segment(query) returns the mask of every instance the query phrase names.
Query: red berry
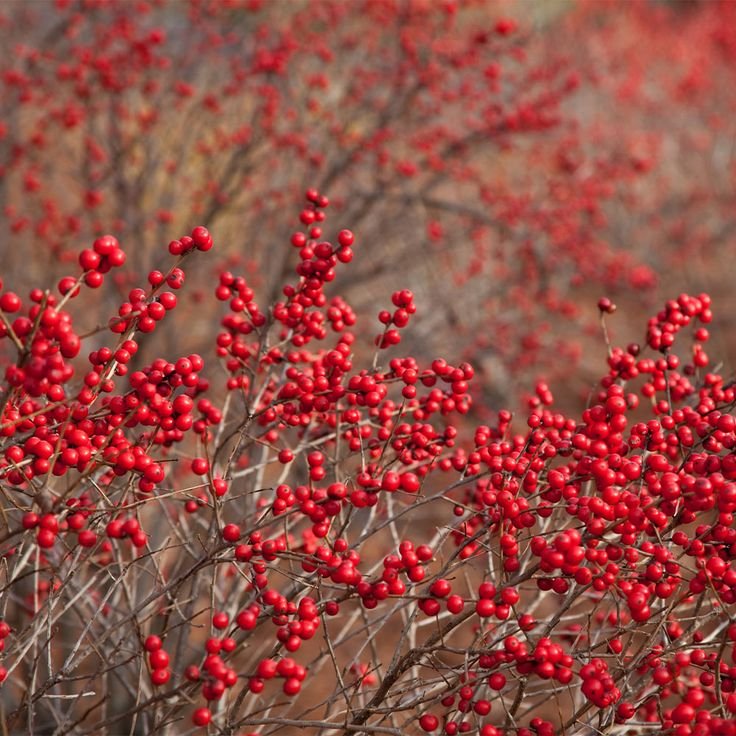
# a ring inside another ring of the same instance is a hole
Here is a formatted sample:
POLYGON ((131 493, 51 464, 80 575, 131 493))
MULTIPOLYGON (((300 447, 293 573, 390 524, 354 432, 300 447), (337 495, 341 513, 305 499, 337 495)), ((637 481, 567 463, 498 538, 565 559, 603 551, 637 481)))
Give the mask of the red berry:
POLYGON ((146 639, 144 643, 144 647, 148 652, 152 652, 157 651, 161 649, 163 645, 161 638, 155 635, 149 635, 146 639))
POLYGON ((56 540, 56 536, 54 532, 48 529, 42 528, 38 532, 36 537, 37 543, 41 548, 46 549, 52 548, 54 545, 56 540))
POLYGON ((289 449, 281 449, 278 454, 278 459, 280 463, 285 464, 293 461, 294 457, 294 453, 289 449))
POLYGON ((229 618, 227 614, 223 612, 218 612, 213 615, 212 622, 214 628, 219 629, 226 629, 229 623, 229 618))
POLYGON ((207 251, 211 249, 213 244, 212 238, 208 230, 202 226, 198 226, 193 229, 191 233, 191 238, 197 248, 201 251, 207 251))
POLYGON ((283 688, 283 692, 287 695, 294 695, 298 694, 301 689, 301 682, 295 677, 289 677, 284 681, 283 688))
POLYGON ((149 663, 153 669, 163 669, 168 666, 170 659, 168 654, 162 649, 156 649, 158 650, 151 651, 149 655, 149 663))
POLYGON ((154 669, 151 674, 151 678, 152 684, 156 686, 160 686, 164 684, 170 680, 171 674, 169 670, 164 668, 154 669))
POLYGON ((204 727, 208 725, 211 721, 212 716, 211 711, 207 708, 203 707, 195 710, 192 716, 192 720, 195 725, 200 727, 204 727))
POLYGON ((240 539, 241 535, 241 531, 239 526, 235 524, 230 523, 225 525, 222 530, 222 535, 224 540, 232 543, 236 542, 240 539))
POLYGON ((14 292, 5 292, 0 298, 0 309, 7 313, 13 313, 18 311, 21 307, 21 300, 14 292))
POLYGON ((204 458, 196 458, 192 460, 191 465, 192 472, 197 475, 204 475, 208 473, 209 467, 209 462, 204 458))
POLYGON ((430 586, 430 593, 434 596, 441 598, 448 596, 451 591, 451 585, 448 580, 443 579, 439 579, 430 586))
POLYGON ((340 231, 338 235, 338 241, 341 246, 346 247, 352 246, 354 242, 354 234, 349 230, 345 229, 340 231))

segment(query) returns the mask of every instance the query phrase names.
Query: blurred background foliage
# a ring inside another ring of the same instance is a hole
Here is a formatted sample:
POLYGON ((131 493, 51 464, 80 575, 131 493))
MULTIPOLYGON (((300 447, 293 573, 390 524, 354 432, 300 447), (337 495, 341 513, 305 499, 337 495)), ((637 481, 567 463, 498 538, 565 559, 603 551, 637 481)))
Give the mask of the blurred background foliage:
POLYGON ((188 306, 187 330, 155 343, 155 353, 174 356, 211 347, 221 312, 211 296, 223 267, 247 278, 264 307, 275 298, 298 260, 288 238, 301 224, 292 216, 307 187, 318 187, 333 201, 331 222, 356 232, 356 258, 331 286, 362 316, 357 329, 371 338, 380 328, 375 314, 389 305, 392 291, 408 287, 415 291, 418 311, 400 349, 428 362, 438 355, 473 362, 482 376, 478 405, 493 410, 518 405, 537 379, 548 380, 568 407, 582 403, 606 356, 595 302, 604 294, 620 305, 609 324, 615 343, 641 339, 642 316, 679 291, 712 293, 718 326, 712 349, 733 365, 734 276, 736 4, 729 2, 566 0, 507 2, 492 0, 171 0, 40 0, 0 5, 0 198, 2 279, 20 293, 77 271, 76 254, 102 232, 118 236, 133 268, 99 291, 97 312, 77 315, 89 329, 104 321, 165 257, 166 243, 202 223, 213 232, 217 255, 190 274, 182 296, 188 306))

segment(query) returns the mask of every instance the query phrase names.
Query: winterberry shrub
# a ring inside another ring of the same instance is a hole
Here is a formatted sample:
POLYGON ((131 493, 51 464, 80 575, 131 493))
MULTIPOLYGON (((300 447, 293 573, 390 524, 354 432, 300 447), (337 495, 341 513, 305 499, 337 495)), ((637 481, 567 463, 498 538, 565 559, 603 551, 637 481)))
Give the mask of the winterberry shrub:
MULTIPOLYGON (((640 343, 608 347, 607 364, 585 410, 573 417, 556 410, 551 386, 539 382, 523 416, 489 406, 490 422, 476 426, 469 412, 477 388, 473 366, 448 356, 424 362, 402 351, 402 333, 421 321, 410 290, 399 290, 364 330, 372 358, 358 363, 357 315, 345 299, 325 293, 366 242, 345 228, 328 240, 327 196, 310 188, 296 233, 274 250, 290 252, 294 269, 273 304, 260 303, 246 277, 223 269, 210 291, 222 314, 207 354, 142 356, 145 343, 158 351, 162 334, 188 329, 174 314, 186 275, 212 256, 213 238, 202 226, 160 248, 159 267, 131 289, 105 326, 96 325, 93 290, 125 263, 127 246, 108 234, 78 254, 78 266, 54 288, 0 288, 0 336, 4 371, 0 399, 0 485, 3 525, 0 537, 0 695, 9 732, 84 734, 205 732, 231 734, 313 733, 531 735, 567 733, 640 733, 656 730, 677 736, 736 734, 736 625, 732 616, 736 595, 736 387, 713 367, 705 350, 712 318, 710 297, 681 294, 652 316, 640 343)), ((602 320, 616 319, 610 298, 598 302, 602 320)))

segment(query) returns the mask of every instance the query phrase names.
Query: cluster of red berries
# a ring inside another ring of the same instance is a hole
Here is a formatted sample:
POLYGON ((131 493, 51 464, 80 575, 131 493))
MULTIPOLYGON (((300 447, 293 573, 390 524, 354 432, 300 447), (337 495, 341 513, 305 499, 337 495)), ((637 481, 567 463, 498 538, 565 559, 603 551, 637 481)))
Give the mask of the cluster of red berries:
POLYGON ((247 336, 261 329, 266 324, 267 318, 260 310, 255 300, 255 293, 243 277, 237 277, 229 272, 222 272, 219 278, 220 283, 215 292, 217 299, 229 302, 230 313, 221 320, 222 331, 217 335, 217 355, 221 358, 227 358, 225 365, 230 375, 227 385, 228 390, 242 389, 247 390, 250 384, 250 375, 248 371, 248 363, 252 359, 251 348, 247 341, 247 336))
POLYGON ((256 694, 262 691, 265 686, 265 682, 278 677, 283 679, 282 688, 285 695, 293 696, 299 693, 307 673, 304 667, 300 665, 293 659, 289 657, 283 657, 277 661, 273 659, 263 659, 258 663, 255 676, 249 679, 248 687, 251 692, 256 694))
MULTIPOLYGON (((665 308, 649 320, 647 327, 647 343, 652 349, 665 352, 673 346, 675 337, 680 330, 695 320, 705 324, 712 322, 711 301, 707 294, 702 294, 698 297, 693 297, 683 293, 675 300, 671 300, 666 303, 665 308)), ((707 340, 707 331, 696 332, 696 341, 702 341, 707 340)), ((700 358, 703 362, 701 366, 707 364, 707 359, 700 358)))
POLYGON ((375 338, 375 343, 381 350, 401 343, 400 329, 408 325, 410 318, 416 311, 413 293, 407 289, 392 293, 392 302, 395 308, 393 313, 387 310, 382 310, 378 315, 378 319, 384 326, 384 332, 375 338))
POLYGON ((275 303, 272 311, 274 318, 283 325, 282 339, 288 339, 295 348, 303 347, 313 339, 324 339, 326 332, 325 322, 329 321, 333 330, 340 332, 348 324, 355 321, 351 309, 346 309, 342 300, 332 302, 332 312, 320 309, 328 303, 323 287, 335 279, 335 268, 338 263, 349 263, 353 257, 354 234, 348 230, 339 231, 337 247, 322 239, 322 229, 319 224, 325 221, 324 209, 329 205, 329 199, 313 189, 306 191, 308 205, 300 215, 301 222, 310 227, 308 233, 296 232, 291 237, 292 246, 299 249, 300 262, 295 270, 300 282, 296 285, 287 284, 282 290, 288 301, 275 303))
MULTIPOLYGON (((187 681, 200 684, 203 697, 209 702, 218 701, 222 699, 228 689, 234 687, 238 681, 238 674, 234 668, 227 666, 224 658, 235 651, 237 647, 237 641, 231 636, 220 637, 210 636, 204 644, 205 656, 201 667, 194 664, 187 666, 184 673, 187 681)), ((208 708, 204 707, 194 710, 192 720, 195 725, 202 726, 208 724, 211 718, 211 712, 208 708)), ((228 629, 229 619, 227 614, 221 611, 215 613, 212 618, 213 629, 220 630, 228 629)))
MULTIPOLYGON (((5 642, 7 638, 11 633, 11 628, 7 622, 3 620, 0 620, 0 652, 4 651, 5 647, 5 642)), ((0 683, 4 682, 7 677, 7 668, 0 666, 0 683)))
POLYGON ((118 540, 129 539, 133 547, 138 548, 144 547, 148 541, 148 535, 141 529, 140 522, 134 517, 126 518, 116 518, 108 522, 104 530, 109 538, 118 540))
MULTIPOLYGON (((84 272, 83 279, 85 284, 92 288, 99 288, 103 283, 105 274, 113 268, 121 267, 126 262, 126 256, 117 239, 111 235, 104 235, 95 240, 91 249, 83 249, 79 255, 79 264, 84 272)), ((59 287, 60 292, 65 295, 76 286, 76 282, 67 279, 60 282, 59 287)))
POLYGON ((202 226, 197 226, 191 232, 190 236, 184 236, 178 239, 170 242, 168 248, 170 254, 176 256, 184 255, 194 250, 205 252, 210 250, 213 246, 213 240, 208 230, 202 226))
POLYGON ((610 673, 606 661, 600 658, 594 658, 581 668, 579 674, 582 680, 581 688, 586 697, 595 705, 600 708, 607 708, 616 703, 621 698, 621 692, 616 686, 616 681, 610 673))
POLYGON ((160 637, 154 635, 150 635, 145 639, 144 648, 148 655, 148 661, 150 668, 150 675, 151 681, 154 686, 161 686, 168 682, 171 676, 171 672, 168 668, 170 660, 168 653, 163 648, 163 643, 160 637))
MULTIPOLYGON (((58 403, 67 397, 63 385, 72 378, 73 370, 68 361, 77 356, 81 348, 81 340, 74 330, 70 313, 58 307, 58 302, 55 296, 39 289, 32 289, 29 294, 29 302, 26 308, 26 314, 19 315, 10 321, 7 316, 23 310, 23 301, 13 292, 5 292, 0 298, 0 306, 2 317, 0 321, 0 339, 9 338, 17 348, 25 352, 25 359, 6 366, 5 379, 11 388, 22 391, 27 402, 43 397, 58 403)), ((3 429, 13 430, 6 424, 3 429)))

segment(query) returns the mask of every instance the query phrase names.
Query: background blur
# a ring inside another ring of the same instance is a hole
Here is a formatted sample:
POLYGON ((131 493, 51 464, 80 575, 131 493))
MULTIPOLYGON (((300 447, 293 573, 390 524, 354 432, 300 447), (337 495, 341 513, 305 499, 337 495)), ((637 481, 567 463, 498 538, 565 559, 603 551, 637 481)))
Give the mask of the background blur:
POLYGON ((106 284, 78 317, 88 329, 105 322, 131 288, 145 282, 147 271, 166 261, 166 243, 202 223, 215 235, 216 251, 191 272, 181 298, 188 304, 187 332, 157 338, 151 349, 166 357, 210 349, 222 308, 211 297, 222 267, 245 276, 266 307, 297 262, 290 240, 307 187, 317 187, 332 200, 326 238, 346 226, 356 231, 356 260, 339 273, 332 290, 352 303, 368 336, 380 331, 376 315, 399 287, 415 291, 418 310, 399 350, 427 361, 439 356, 472 361, 484 379, 479 404, 491 409, 516 406, 537 379, 546 379, 569 408, 583 401, 606 359, 596 303, 605 294, 619 305, 608 323, 615 344, 641 338, 647 315, 683 290, 712 293, 717 324, 710 350, 733 366, 735 219, 736 4, 732 2, 590 1, 319 0, 17 1, 0 5, 0 199, 2 280, 20 293, 78 271, 76 254, 104 231, 119 237, 132 269, 106 284))

